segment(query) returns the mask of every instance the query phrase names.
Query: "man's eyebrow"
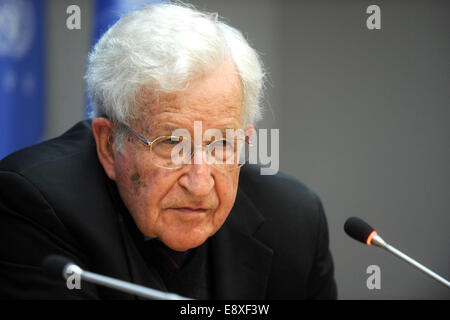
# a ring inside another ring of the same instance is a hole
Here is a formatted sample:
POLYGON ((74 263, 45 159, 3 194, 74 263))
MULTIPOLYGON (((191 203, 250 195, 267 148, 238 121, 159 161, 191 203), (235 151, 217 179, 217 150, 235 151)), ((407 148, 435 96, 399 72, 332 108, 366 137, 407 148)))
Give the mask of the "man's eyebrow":
MULTIPOLYGON (((184 129, 190 131, 187 127, 179 125, 171 124, 162 124, 156 126, 152 129, 149 130, 152 131, 173 131, 179 129, 184 129)), ((228 130, 237 130, 241 129, 240 127, 236 127, 232 125, 222 125, 215 128, 209 128, 205 130, 205 128, 203 128, 203 132, 204 132, 209 129, 215 129, 225 134, 227 129, 228 130)))
POLYGON ((182 129, 182 127, 177 125, 167 124, 160 124, 162 125, 158 125, 153 128, 149 128, 149 132, 153 132, 151 133, 163 131, 164 132, 172 132, 177 129, 182 129))

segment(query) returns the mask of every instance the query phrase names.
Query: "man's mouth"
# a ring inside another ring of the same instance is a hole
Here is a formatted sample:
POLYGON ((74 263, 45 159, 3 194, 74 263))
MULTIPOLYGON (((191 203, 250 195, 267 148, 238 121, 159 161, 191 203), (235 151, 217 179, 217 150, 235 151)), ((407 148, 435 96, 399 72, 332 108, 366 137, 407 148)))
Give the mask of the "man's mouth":
POLYGON ((172 210, 175 210, 181 213, 188 214, 199 214, 206 213, 210 210, 206 208, 202 208, 184 207, 180 207, 178 208, 172 208, 172 210))

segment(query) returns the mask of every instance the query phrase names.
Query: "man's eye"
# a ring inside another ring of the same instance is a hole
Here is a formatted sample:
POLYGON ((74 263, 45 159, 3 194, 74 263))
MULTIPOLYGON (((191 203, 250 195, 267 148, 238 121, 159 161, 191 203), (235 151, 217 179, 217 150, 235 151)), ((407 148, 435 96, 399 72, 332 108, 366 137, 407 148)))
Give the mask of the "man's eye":
POLYGON ((233 147, 233 146, 232 142, 225 140, 218 140, 216 141, 215 141, 210 145, 214 148, 218 147, 226 149, 229 149, 233 147))

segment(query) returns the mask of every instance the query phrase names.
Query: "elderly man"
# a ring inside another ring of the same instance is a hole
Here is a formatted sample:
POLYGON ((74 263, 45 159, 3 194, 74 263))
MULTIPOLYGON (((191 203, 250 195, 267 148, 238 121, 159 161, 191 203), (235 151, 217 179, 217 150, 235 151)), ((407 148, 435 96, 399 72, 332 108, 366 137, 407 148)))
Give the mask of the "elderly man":
POLYGON ((88 270, 153 288, 199 299, 335 299, 336 295, 332 258, 329 250, 326 218, 319 198, 301 183, 282 174, 263 176, 255 165, 241 165, 242 154, 255 130, 253 125, 260 116, 259 104, 264 78, 264 72, 258 56, 237 30, 219 21, 216 15, 206 14, 181 5, 158 4, 127 14, 107 31, 90 54, 86 81, 94 112, 93 119, 79 123, 60 137, 20 151, 4 159, 0 164, 0 296, 14 298, 76 298, 131 299, 132 295, 85 283, 78 289, 69 290, 64 282, 47 278, 41 271, 40 262, 49 254, 64 255, 88 270), (201 125, 201 139, 194 137, 197 124, 201 125), (230 130, 243 133, 230 138, 227 134, 230 130), (205 134, 214 129, 214 135, 205 134))

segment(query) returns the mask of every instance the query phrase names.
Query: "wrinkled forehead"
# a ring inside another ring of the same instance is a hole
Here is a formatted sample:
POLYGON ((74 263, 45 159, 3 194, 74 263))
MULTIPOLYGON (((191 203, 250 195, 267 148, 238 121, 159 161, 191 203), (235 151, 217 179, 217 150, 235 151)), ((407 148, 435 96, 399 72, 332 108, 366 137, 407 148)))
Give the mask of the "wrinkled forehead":
POLYGON ((239 101, 191 101, 182 99, 178 99, 170 103, 162 103, 151 106, 147 111, 141 121, 140 125, 145 131, 153 132, 161 130, 168 131, 172 131, 179 128, 183 128, 192 131, 200 126, 202 130, 213 129, 217 129, 222 130, 231 128, 234 129, 241 128, 242 124, 242 103, 239 101))
POLYGON ((153 90, 144 88, 141 92, 138 103, 139 107, 139 126, 144 130, 155 130, 163 128, 185 128, 189 130, 193 129, 195 122, 201 122, 204 129, 209 128, 225 129, 228 128, 238 128, 242 126, 242 116, 243 112, 242 107, 243 98, 242 87, 240 79, 236 72, 232 69, 224 67, 217 70, 201 80, 189 86, 187 90, 172 93, 156 92, 153 90))

